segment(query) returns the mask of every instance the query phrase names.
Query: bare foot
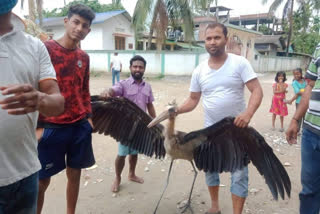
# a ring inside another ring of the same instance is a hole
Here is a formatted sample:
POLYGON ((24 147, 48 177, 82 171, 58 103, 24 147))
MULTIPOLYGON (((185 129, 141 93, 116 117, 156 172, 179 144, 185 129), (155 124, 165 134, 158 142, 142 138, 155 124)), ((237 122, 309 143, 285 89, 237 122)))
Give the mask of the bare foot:
POLYGON ((145 183, 144 182, 143 178, 142 178, 135 176, 130 176, 127 178, 131 181, 136 182, 141 184, 145 183))
POLYGON ((121 181, 121 177, 120 179, 116 178, 115 179, 111 187, 111 191, 115 193, 119 192, 119 188, 121 181))
POLYGON ((212 209, 210 209, 204 214, 221 214, 221 211, 216 209, 210 208, 212 209))
POLYGON ((220 206, 214 206, 212 207, 208 210, 207 211, 205 214, 221 214, 219 207, 220 206))

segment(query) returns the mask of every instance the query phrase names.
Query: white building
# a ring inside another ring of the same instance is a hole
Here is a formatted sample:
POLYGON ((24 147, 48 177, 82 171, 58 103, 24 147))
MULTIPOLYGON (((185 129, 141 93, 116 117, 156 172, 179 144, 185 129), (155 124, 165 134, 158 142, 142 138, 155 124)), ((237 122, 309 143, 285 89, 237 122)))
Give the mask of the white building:
MULTIPOLYGON (((112 11, 101 13, 96 13, 96 17, 93 21, 91 28, 91 32, 87 36, 81 43, 81 48, 85 50, 135 50, 135 45, 134 32, 131 26, 131 17, 126 10, 118 10, 116 11, 112 11)), ((43 19, 43 28, 53 39, 57 39, 61 37, 64 33, 64 17, 51 17, 43 19)))

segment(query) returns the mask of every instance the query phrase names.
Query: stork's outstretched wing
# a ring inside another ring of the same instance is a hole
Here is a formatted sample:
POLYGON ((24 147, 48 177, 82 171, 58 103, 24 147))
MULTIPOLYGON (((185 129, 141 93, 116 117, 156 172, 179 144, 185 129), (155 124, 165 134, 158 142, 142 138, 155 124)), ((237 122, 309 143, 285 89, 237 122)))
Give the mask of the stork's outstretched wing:
POLYGON ((116 97, 103 100, 97 96, 92 96, 91 101, 93 117, 92 118, 94 126, 94 132, 111 136, 122 144, 128 146, 133 149, 150 157, 154 155, 157 158, 163 158, 165 155, 165 151, 163 143, 164 139, 162 132, 163 128, 160 124, 151 128, 147 128, 148 123, 153 119, 131 101, 122 97, 120 98, 116 97))
POLYGON ((284 189, 290 198, 291 186, 290 179, 285 169, 273 152, 272 148, 268 145, 262 136, 252 127, 244 128, 238 128, 233 124, 234 118, 228 117, 213 125, 204 129, 187 134, 184 138, 185 143, 196 140, 201 137, 202 139, 207 136, 207 140, 200 144, 194 151, 194 157, 196 165, 200 170, 215 172, 231 172, 246 166, 250 160, 256 167, 260 174, 264 176, 266 182, 269 187, 274 198, 278 200, 278 192, 283 200, 284 198, 284 189))

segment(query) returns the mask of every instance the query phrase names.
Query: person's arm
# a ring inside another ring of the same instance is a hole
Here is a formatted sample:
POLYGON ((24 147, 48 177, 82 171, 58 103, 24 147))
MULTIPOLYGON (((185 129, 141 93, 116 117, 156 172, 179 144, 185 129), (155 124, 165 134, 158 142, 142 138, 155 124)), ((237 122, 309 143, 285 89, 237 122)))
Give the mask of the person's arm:
POLYGON ((100 95, 100 97, 105 98, 119 96, 123 96, 124 92, 124 87, 121 81, 119 82, 118 82, 112 87, 104 90, 100 95))
POLYGON ((299 127, 299 120, 301 120, 305 114, 307 110, 309 105, 309 101, 311 96, 312 88, 314 87, 315 81, 311 80, 310 80, 303 94, 302 93, 302 97, 297 109, 290 123, 289 127, 286 132, 286 138, 289 144, 296 144, 297 135, 299 127))
POLYGON ((256 78, 255 78, 251 80, 247 82, 246 81, 246 86, 249 90, 251 93, 249 100, 247 109, 243 112, 238 115, 235 119, 234 124, 237 126, 242 128, 248 126, 249 123, 254 114, 260 105, 263 97, 263 92, 260 84, 258 79, 256 78))
POLYGON ((303 92, 301 92, 299 86, 295 83, 297 82, 293 82, 292 86, 295 94, 288 102, 289 104, 293 104, 291 103, 299 97, 299 96, 303 94, 303 92))
POLYGON ((292 102, 298 98, 299 94, 300 93, 296 94, 291 98, 291 99, 287 101, 288 104, 292 104, 292 102))
POLYGON ((83 104, 85 108, 87 116, 87 118, 91 118, 92 116, 91 98, 90 93, 89 81, 90 77, 90 61, 88 57, 87 61, 88 59, 87 67, 84 76, 82 92, 82 98, 83 104))
POLYGON ((201 92, 190 92, 190 94, 186 101, 180 106, 177 109, 177 114, 180 114, 189 112, 196 108, 196 107, 200 100, 201 96, 201 92))
POLYGON ((39 83, 39 91, 34 88, 29 84, 20 84, 0 87, 3 95, 13 95, 1 100, 0 99, 0 104, 2 108, 8 111, 8 114, 17 115, 27 114, 28 113, 38 111, 45 116, 57 116, 64 112, 64 97, 60 93, 58 85, 55 80, 44 80, 39 83))
POLYGON ((151 117, 154 118, 156 117, 156 113, 153 103, 148 103, 147 106, 148 112, 151 117))
POLYGON ((111 88, 107 89, 105 89, 100 95, 100 97, 104 98, 113 97, 115 96, 115 93, 113 89, 111 88))
POLYGON ((281 83, 276 83, 274 88, 273 89, 274 94, 285 93, 286 91, 286 86, 284 85, 279 84, 281 83))
POLYGON ((113 62, 111 62, 110 67, 110 72, 112 72, 113 62))

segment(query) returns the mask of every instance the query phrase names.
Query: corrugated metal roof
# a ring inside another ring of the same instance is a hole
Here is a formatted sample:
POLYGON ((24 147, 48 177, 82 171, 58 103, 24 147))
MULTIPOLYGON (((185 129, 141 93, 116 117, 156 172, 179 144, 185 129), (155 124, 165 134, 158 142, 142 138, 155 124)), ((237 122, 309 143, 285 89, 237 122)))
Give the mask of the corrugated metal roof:
MULTIPOLYGON (((96 17, 93 21, 92 24, 96 24, 101 23, 112 17, 116 16, 123 13, 130 21, 131 19, 131 18, 129 14, 128 14, 126 10, 118 10, 114 11, 110 11, 101 13, 96 13, 96 17)), ((43 27, 49 27, 63 25, 63 21, 65 17, 51 17, 47 18, 44 18, 43 21, 43 27)), ((38 21, 37 22, 38 24, 38 21)))

